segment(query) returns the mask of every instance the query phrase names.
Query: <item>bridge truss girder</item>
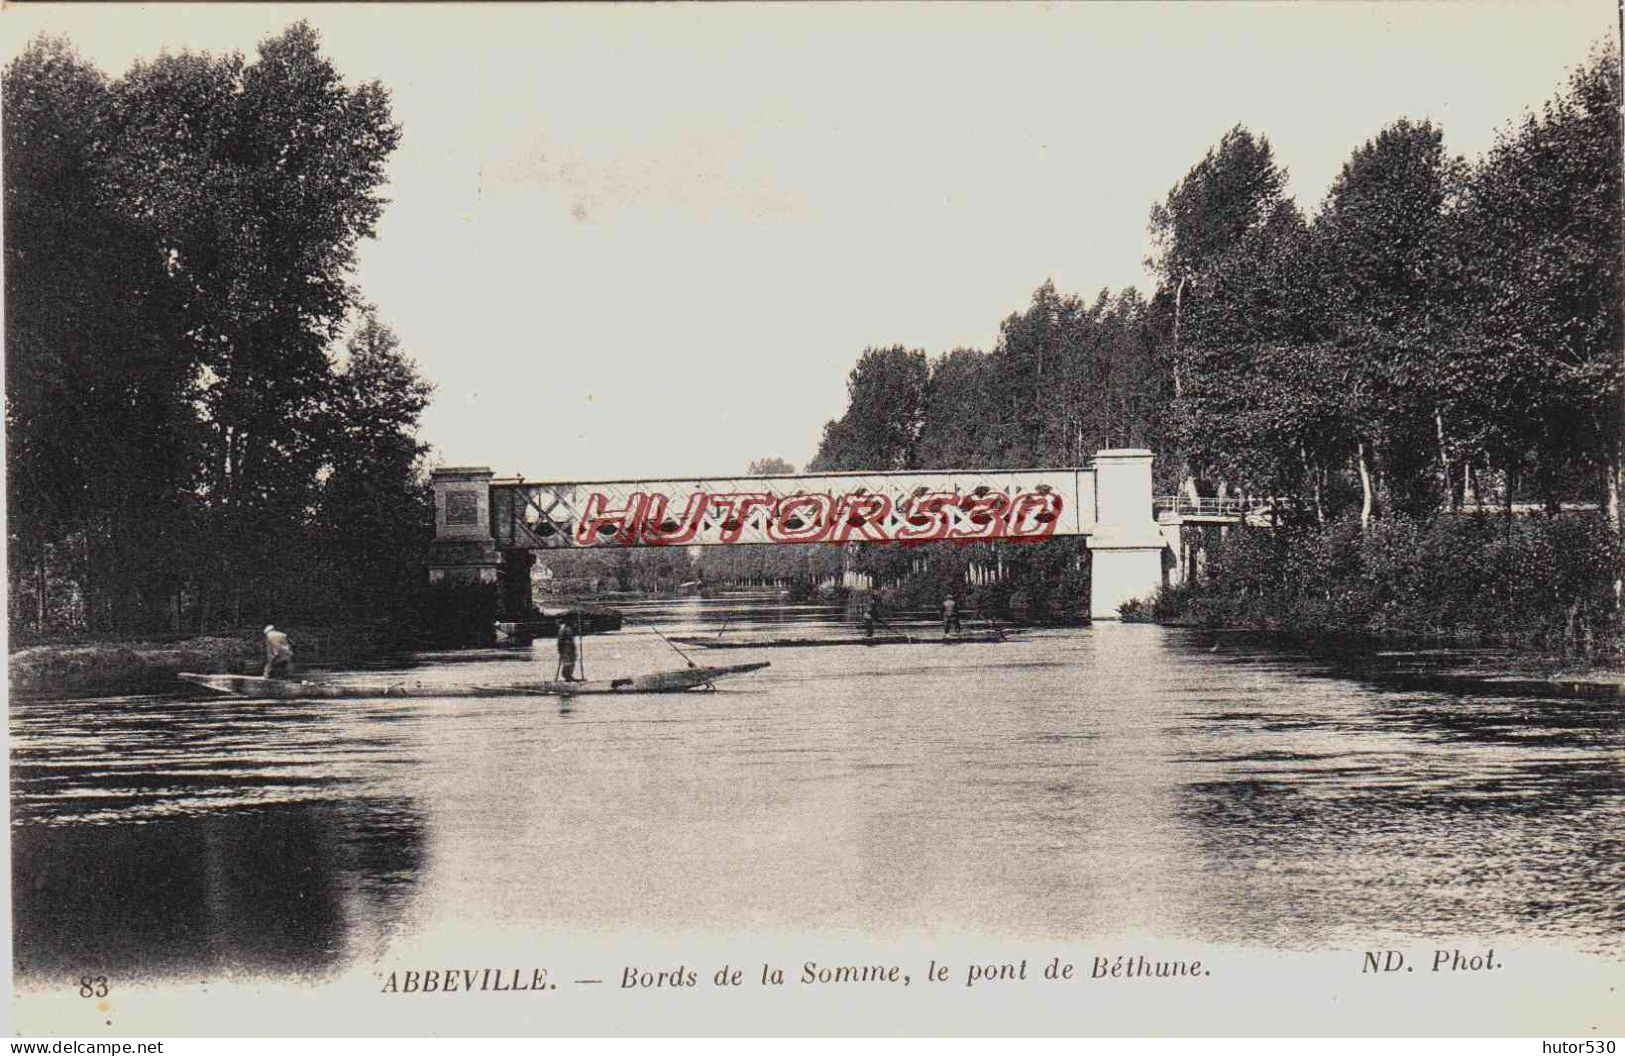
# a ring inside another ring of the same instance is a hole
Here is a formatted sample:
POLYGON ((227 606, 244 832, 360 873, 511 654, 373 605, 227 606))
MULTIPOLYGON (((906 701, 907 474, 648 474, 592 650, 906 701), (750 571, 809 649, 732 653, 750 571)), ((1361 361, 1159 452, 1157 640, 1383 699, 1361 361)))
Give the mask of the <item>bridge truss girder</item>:
POLYGON ((1069 468, 999 471, 843 473, 559 483, 493 479, 490 484, 491 535, 499 548, 541 550, 614 547, 874 542, 989 541, 1033 541, 1050 537, 1088 535, 1095 521, 1093 473, 1069 468))
POLYGON ((619 547, 826 543, 1031 542, 1050 538, 1085 536, 1092 556, 1090 612, 1097 619, 1114 619, 1122 601, 1149 598, 1162 583, 1166 544, 1153 514, 1151 451, 1101 450, 1088 467, 1015 470, 914 471, 576 482, 529 482, 520 478, 496 479, 486 467, 446 467, 433 472, 437 540, 429 564, 429 582, 497 583, 504 555, 530 551, 619 547))

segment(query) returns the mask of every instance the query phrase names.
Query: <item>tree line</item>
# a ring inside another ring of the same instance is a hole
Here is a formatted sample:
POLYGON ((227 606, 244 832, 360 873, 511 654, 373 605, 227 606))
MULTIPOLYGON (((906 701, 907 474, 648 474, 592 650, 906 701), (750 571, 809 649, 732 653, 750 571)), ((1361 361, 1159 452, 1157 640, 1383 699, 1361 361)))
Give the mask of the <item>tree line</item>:
MULTIPOLYGON (((847 410, 826 426, 812 469, 976 468, 1082 464, 1099 448, 1133 446, 1156 451, 1158 493, 1237 494, 1275 502, 1281 524, 1323 528, 1350 517, 1366 532, 1381 518, 1429 518, 1442 511, 1530 502, 1555 513, 1566 503, 1596 504, 1618 538, 1622 476, 1621 82, 1614 48, 1599 46, 1548 102, 1505 126, 1484 156, 1472 161, 1447 154, 1438 124, 1400 117, 1353 151, 1317 208, 1308 215, 1287 193, 1288 176, 1264 134, 1233 127, 1152 208, 1148 218, 1154 291, 1102 291, 1091 301, 1041 285, 1025 310, 1005 318, 992 350, 958 348, 934 357, 902 346, 866 348, 849 377, 847 410)), ((1035 590, 1066 561, 1027 561, 1049 568, 1014 590, 1035 590)))
POLYGON ((1441 128, 1427 120, 1398 119, 1355 150, 1310 218, 1284 192, 1286 177, 1265 138, 1236 127, 1179 182, 1152 212, 1159 314, 1166 319, 1165 361, 1175 395, 1164 427, 1195 476, 1222 479, 1252 496, 1283 496, 1320 524, 1353 507, 1364 525, 1385 511, 1420 514, 1489 501, 1534 501, 1556 511, 1564 501, 1599 503, 1618 528, 1621 479, 1621 287, 1620 70, 1612 49, 1598 49, 1554 98, 1505 128, 1485 156, 1471 163, 1444 152, 1441 128))
POLYGON ((367 616, 399 602, 418 546, 432 530, 415 429, 431 389, 351 278, 358 241, 373 235, 384 206, 385 164, 401 138, 384 87, 347 84, 321 51, 316 31, 302 22, 261 43, 255 54, 166 53, 113 79, 82 59, 64 39, 38 38, 4 72, 6 412, 10 610, 14 635, 201 631, 258 623, 367 616))
POLYGON ((849 377, 847 411, 827 424, 812 469, 970 468, 1082 463, 1099 447, 1146 446, 1163 456, 1164 484, 1293 499, 1292 508, 1322 522, 1353 506, 1369 518, 1387 510, 1422 511, 1487 500, 1600 503, 1617 525, 1621 476, 1621 284, 1620 73, 1611 50, 1599 48, 1552 100, 1501 131, 1491 151, 1473 164, 1445 153, 1441 128, 1429 120, 1397 119, 1352 153, 1313 216, 1286 195, 1287 178, 1266 137, 1237 125, 1150 210, 1154 292, 1102 290, 1092 302, 1040 285, 1027 309, 1004 319, 992 351, 959 348, 935 357, 900 346, 866 348, 849 377))

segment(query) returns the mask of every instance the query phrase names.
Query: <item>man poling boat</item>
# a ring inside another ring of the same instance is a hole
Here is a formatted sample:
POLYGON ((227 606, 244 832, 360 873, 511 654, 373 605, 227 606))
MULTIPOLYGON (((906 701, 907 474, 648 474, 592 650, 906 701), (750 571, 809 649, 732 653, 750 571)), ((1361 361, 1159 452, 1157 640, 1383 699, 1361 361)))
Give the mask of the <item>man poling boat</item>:
POLYGON ((556 671, 556 676, 567 682, 577 681, 576 670, 578 659, 578 647, 576 635, 568 618, 560 620, 557 636, 558 665, 556 671))
POLYGON ((894 632, 890 640, 900 636, 910 644, 914 644, 915 639, 904 630, 894 626, 880 617, 878 600, 871 597, 866 606, 864 618, 864 632, 865 644, 880 644, 875 635, 875 628, 877 624, 894 632))
POLYGON ((291 667, 293 660, 293 650, 287 635, 277 629, 274 625, 268 624, 263 631, 266 649, 266 661, 263 673, 263 678, 288 677, 291 673, 291 667))

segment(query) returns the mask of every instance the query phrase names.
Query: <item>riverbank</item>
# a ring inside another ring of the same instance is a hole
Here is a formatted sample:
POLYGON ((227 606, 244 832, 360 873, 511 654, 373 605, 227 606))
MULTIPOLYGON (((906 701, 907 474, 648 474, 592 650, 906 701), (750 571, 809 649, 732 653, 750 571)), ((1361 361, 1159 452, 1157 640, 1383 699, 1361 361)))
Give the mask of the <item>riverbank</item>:
MULTIPOLYGON (((257 674, 263 669, 265 650, 259 629, 170 641, 69 642, 36 644, 10 653, 8 660, 8 685, 13 696, 31 698, 112 695, 165 691, 177 687, 176 674, 181 671, 216 674, 257 674)), ((401 644, 384 628, 362 627, 318 628, 285 628, 294 646, 297 665, 303 669, 360 665, 387 655, 401 644)))
POLYGON ((1328 524, 1204 533, 1196 540, 1202 559, 1196 582, 1165 588, 1152 597, 1123 606, 1122 617, 1212 629, 1261 631, 1333 642, 1364 640, 1387 650, 1469 649, 1499 652, 1520 669, 1535 668, 1548 678, 1553 669, 1584 671, 1625 667, 1625 626, 1615 588, 1625 564, 1612 528, 1599 515, 1566 513, 1513 518, 1478 515, 1418 518, 1395 515, 1363 525, 1352 516, 1328 524))

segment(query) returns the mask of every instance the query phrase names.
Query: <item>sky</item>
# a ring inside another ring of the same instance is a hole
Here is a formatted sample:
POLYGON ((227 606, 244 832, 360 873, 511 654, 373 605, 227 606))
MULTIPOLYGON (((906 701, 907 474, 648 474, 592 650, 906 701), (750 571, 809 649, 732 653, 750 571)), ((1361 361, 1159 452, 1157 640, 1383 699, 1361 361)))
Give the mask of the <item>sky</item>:
POLYGON ((1435 120, 1451 152, 1476 158, 1506 123, 1553 95, 1595 44, 1612 39, 1619 14, 1612 0, 1561 3, 1076 4, 528 5, 6 5, 0 19, 8 56, 39 31, 67 35, 83 55, 113 75, 164 50, 244 51, 303 17, 347 80, 383 82, 403 130, 376 239, 362 245, 355 279, 437 389, 422 426, 437 461, 548 480, 732 474, 765 455, 806 464, 826 422, 844 411, 846 376, 865 347, 901 344, 936 354, 958 347, 992 348, 1000 325, 1045 280, 1084 296, 1137 284, 1148 292, 1149 209, 1234 124, 1268 136, 1300 205, 1312 212, 1351 151, 1401 115, 1435 120))

